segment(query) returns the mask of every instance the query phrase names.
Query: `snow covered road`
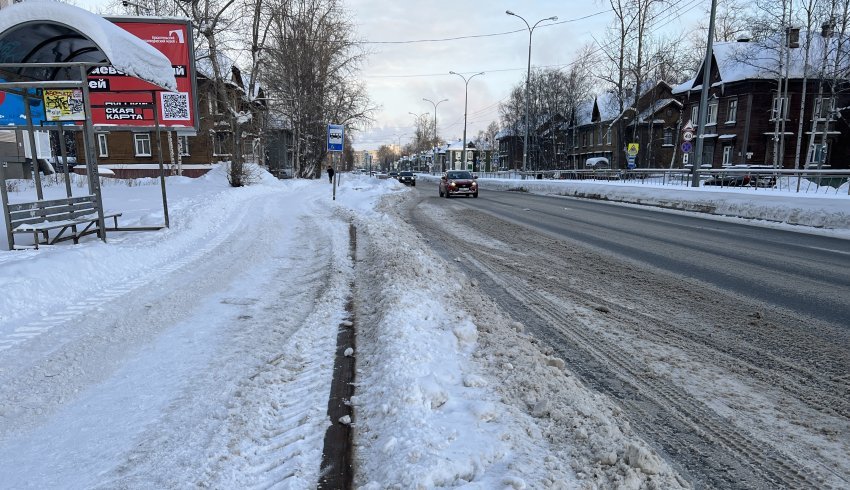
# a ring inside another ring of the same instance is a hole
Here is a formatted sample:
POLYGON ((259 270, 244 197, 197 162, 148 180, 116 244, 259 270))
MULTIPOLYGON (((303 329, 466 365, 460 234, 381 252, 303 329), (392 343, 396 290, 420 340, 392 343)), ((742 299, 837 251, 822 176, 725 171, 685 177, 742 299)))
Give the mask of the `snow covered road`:
MULTIPOLYGON (((693 310, 684 330, 664 319, 682 314, 679 303, 665 299, 669 281, 632 268, 617 279, 641 293, 615 300, 588 275, 587 251, 565 259, 563 245, 471 213, 455 200, 422 207, 422 214, 407 213, 419 192, 396 182, 344 174, 334 202, 325 179, 277 181, 266 174, 259 184, 233 190, 220 167, 202 179, 169 178, 172 228, 154 233, 111 233, 107 244, 88 236, 79 246, 66 243, 37 250, 0 253, 0 488, 315 488, 320 477, 325 430, 338 422, 327 415, 339 326, 354 323, 356 372, 352 410, 354 485, 359 488, 687 488, 702 475, 719 476, 724 466, 747 477, 740 486, 763 480, 744 459, 764 455, 764 471, 777 481, 806 487, 816 477, 839 485, 846 469, 846 420, 838 394, 820 404, 806 372, 782 359, 783 370, 769 370, 777 352, 765 357, 730 330, 707 341, 701 322, 723 325, 715 311, 693 310), (672 457, 670 449, 706 449, 701 443, 664 445, 657 442, 670 427, 687 443, 684 427, 705 415, 711 421, 707 438, 721 437, 716 462, 672 457), (781 451, 760 445, 775 427, 781 451), (463 233, 449 233, 438 224, 457 220, 463 233), (573 352, 557 346, 565 339, 572 341, 573 352), (640 402, 640 393, 648 394, 656 405, 640 402), (518 298, 532 308, 516 310, 518 298)), ((141 183, 104 186, 107 208, 123 211, 123 225, 151 225, 161 221, 158 187, 141 183)), ((814 373, 815 383, 847 385, 814 373)), ((625 269, 596 256, 606 271, 625 269)), ((773 312, 767 311, 763 328, 775 328, 773 312)), ((736 318, 753 311, 743 304, 736 318)))

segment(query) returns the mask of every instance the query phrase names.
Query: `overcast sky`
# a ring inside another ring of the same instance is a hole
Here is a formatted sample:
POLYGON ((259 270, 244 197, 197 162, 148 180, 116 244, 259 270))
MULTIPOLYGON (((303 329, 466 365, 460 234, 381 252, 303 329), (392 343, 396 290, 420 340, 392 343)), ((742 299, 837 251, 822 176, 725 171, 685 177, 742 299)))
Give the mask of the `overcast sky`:
MULTIPOLYGON (((438 133, 444 139, 459 139, 463 134, 464 82, 459 76, 447 74, 451 70, 469 75, 482 71, 486 73, 469 81, 467 129, 468 139, 499 117, 498 103, 506 98, 512 86, 524 81, 528 56, 528 31, 521 19, 505 14, 506 9, 522 16, 531 24, 543 18, 557 16, 559 21, 542 23, 533 33, 531 66, 565 65, 573 61, 578 49, 587 42, 601 41, 612 18, 608 1, 582 0, 493 1, 445 0, 388 1, 384 0, 348 0, 347 4, 357 26, 359 38, 372 42, 367 46, 372 53, 364 66, 363 76, 372 99, 379 107, 372 129, 353 135, 355 149, 374 149, 383 144, 398 143, 400 133, 402 145, 412 138, 414 117, 409 112, 420 114, 426 112, 433 118, 433 105, 421 99, 426 98, 436 101, 450 99, 438 106, 438 133), (523 29, 517 33, 451 41, 396 44, 371 44, 375 42, 441 39, 462 36, 503 33, 523 29)), ((708 4, 708 0, 673 1, 673 7, 658 21, 658 28, 680 32, 697 21, 708 4)))
MULTIPOLYGON (((467 76, 484 71, 485 75, 476 77, 469 82, 467 135, 469 140, 492 121, 499 121, 498 103, 506 98, 513 86, 524 81, 528 57, 528 32, 523 21, 504 12, 510 9, 532 24, 541 19, 557 15, 559 21, 542 23, 534 30, 531 62, 533 66, 564 66, 572 62, 583 43, 601 41, 613 17, 608 0, 395 0, 344 0, 357 30, 355 37, 366 42, 365 46, 370 53, 363 67, 362 75, 374 104, 378 107, 372 127, 362 131, 348 133, 356 150, 376 149, 383 144, 408 143, 412 137, 414 118, 410 113, 433 115, 433 105, 421 99, 449 100, 438 105, 438 134, 446 140, 460 139, 463 133, 464 83, 461 77, 447 73, 454 70, 467 76), (447 41, 415 42, 411 41, 453 38, 465 36, 482 36, 473 38, 447 41)), ((671 7, 659 16, 655 29, 671 33, 680 33, 696 24, 709 5, 709 0, 670 0, 671 7)), ((102 9, 107 0, 76 0, 79 5, 94 11, 102 9)))

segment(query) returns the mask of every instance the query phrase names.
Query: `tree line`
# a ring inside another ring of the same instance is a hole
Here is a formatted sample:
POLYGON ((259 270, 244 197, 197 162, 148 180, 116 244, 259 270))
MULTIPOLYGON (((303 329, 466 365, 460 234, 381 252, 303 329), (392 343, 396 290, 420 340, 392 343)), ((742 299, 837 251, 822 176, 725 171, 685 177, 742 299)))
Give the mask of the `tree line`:
MULTIPOLYGON (((231 165, 231 184, 242 185, 240 178, 244 177, 241 142, 245 134, 262 132, 272 126, 284 127, 292 131, 292 160, 294 177, 320 177, 327 154, 326 131, 328 123, 343 124, 351 128, 368 124, 375 109, 358 75, 361 64, 367 54, 351 35, 355 30, 342 0, 137 0, 144 13, 159 16, 185 16, 193 21, 197 60, 211 66, 218 113, 223 113, 229 125, 234 147, 231 165), (263 121, 254 121, 239 100, 229 95, 227 88, 231 78, 230 65, 222 60, 233 60, 247 76, 245 82, 246 96, 249 102, 264 105, 266 114, 263 121)), ((113 0, 112 9, 135 14, 135 5, 122 5, 121 0, 113 0)), ((351 146, 347 141, 347 153, 351 155, 351 146)))

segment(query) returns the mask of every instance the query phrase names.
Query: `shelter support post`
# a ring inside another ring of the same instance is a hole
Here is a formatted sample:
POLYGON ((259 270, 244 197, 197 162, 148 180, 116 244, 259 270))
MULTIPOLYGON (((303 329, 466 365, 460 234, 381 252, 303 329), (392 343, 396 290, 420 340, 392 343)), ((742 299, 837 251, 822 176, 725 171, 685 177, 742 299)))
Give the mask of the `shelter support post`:
POLYGON ((65 138, 64 127, 62 123, 58 121, 57 125, 58 129, 58 133, 60 153, 62 160, 65 178, 66 197, 72 197, 72 190, 70 180, 70 172, 68 163, 67 150, 65 142, 65 138))
POLYGON ((26 91, 23 99, 27 124, 28 139, 30 148, 30 159, 32 167, 36 190, 38 200, 43 200, 43 192, 40 174, 40 170, 37 155, 37 148, 35 139, 34 128, 32 121, 32 116, 29 101, 30 97, 28 91, 26 91))
MULTIPOLYGON (((98 235, 100 239, 106 243, 106 236, 103 203, 96 157, 94 128, 92 120, 92 109, 88 84, 82 84, 83 98, 85 106, 84 137, 83 137, 86 160, 86 164, 90 194, 95 195, 98 217, 98 235)), ((79 69, 81 80, 87 80, 87 70, 85 66, 81 65, 79 69)))
POLYGON ((14 235, 11 226, 11 218, 7 207, 8 203, 8 198, 5 175, 6 162, 0 162, 0 198, 2 198, 2 203, 7 234, 7 238, 9 250, 12 250, 14 246, 14 235))
POLYGON ((163 204, 164 222, 166 228, 170 228, 169 223, 169 219, 166 188, 162 146, 161 130, 159 120, 158 106, 155 92, 151 92, 153 110, 155 125, 155 129, 158 151, 158 159, 160 174, 161 191, 163 204))

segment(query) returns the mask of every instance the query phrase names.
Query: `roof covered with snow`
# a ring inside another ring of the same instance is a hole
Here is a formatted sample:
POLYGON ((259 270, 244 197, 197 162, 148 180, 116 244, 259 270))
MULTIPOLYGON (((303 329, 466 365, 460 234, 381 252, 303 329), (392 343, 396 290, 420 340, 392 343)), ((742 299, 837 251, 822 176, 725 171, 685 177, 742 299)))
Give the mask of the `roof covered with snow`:
POLYGON ((53 1, 31 0, 4 8, 0 21, 0 41, 4 38, 15 39, 14 50, 5 52, 3 62, 56 62, 57 56, 63 61, 96 63, 107 62, 126 74, 154 84, 167 90, 176 91, 177 87, 171 63, 166 56, 142 40, 101 17, 83 9, 67 4, 53 1))
MULTIPOLYGON (((728 83, 750 79, 775 79, 779 73, 780 57, 784 67, 784 47, 773 38, 756 42, 720 42, 713 45, 713 57, 720 75, 720 82, 728 83)), ((788 70, 790 78, 802 78, 807 68, 810 75, 817 71, 825 48, 833 50, 828 44, 836 42, 834 38, 827 42, 819 35, 812 33, 808 64, 805 59, 805 46, 808 36, 805 32, 800 32, 799 48, 790 48, 788 70)), ((674 87, 673 93, 677 94, 701 87, 702 69, 695 78, 674 87)))

